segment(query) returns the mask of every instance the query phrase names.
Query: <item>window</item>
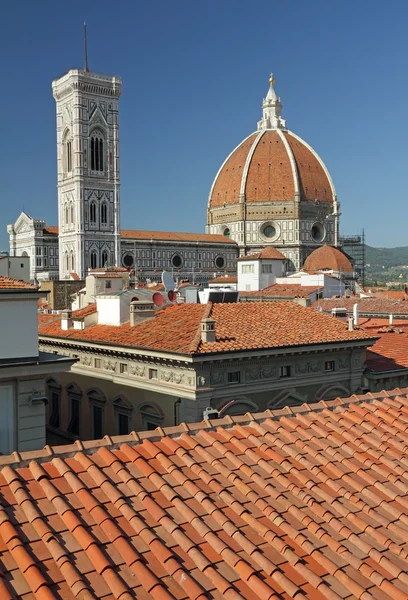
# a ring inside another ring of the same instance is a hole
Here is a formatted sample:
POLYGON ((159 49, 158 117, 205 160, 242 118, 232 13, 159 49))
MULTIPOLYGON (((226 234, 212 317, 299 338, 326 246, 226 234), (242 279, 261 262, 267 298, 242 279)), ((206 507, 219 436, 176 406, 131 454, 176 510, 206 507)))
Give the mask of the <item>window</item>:
POLYGON ((94 361, 94 367, 97 368, 101 368, 101 359, 97 358, 95 358, 94 361))
POLYGON ((108 266, 108 253, 105 249, 102 253, 102 266, 104 267, 108 266))
POLYGON ((261 232, 263 235, 265 237, 271 239, 269 238, 274 238, 276 235, 276 229, 274 225, 270 223, 268 223, 262 228, 261 232))
POLYGON ((90 403, 91 425, 91 439, 101 439, 104 434, 104 405, 106 400, 104 395, 97 389, 91 389, 88 393, 88 399, 90 403))
POLYGON ((240 383, 240 373, 239 371, 235 371, 233 372, 229 372, 227 375, 227 379, 228 383, 240 383))
POLYGON ((72 168, 72 141, 70 140, 68 141, 67 142, 67 148, 66 146, 67 152, 67 172, 71 172, 72 168))
POLYGON ((217 256, 215 260, 215 265, 217 268, 222 269, 225 265, 225 260, 223 256, 217 256))
POLYGON ((72 251, 71 253, 71 270, 74 271, 75 271, 75 255, 72 251))
POLYGON ((106 280, 105 283, 105 289, 111 289, 112 285, 112 284, 111 280, 106 280))
POLYGON ((334 371, 335 369, 335 362, 333 361, 326 361, 325 364, 325 371, 334 371))
POLYGON ((41 258, 36 258, 36 266, 39 267, 41 266, 41 262, 42 264, 41 258))
POLYGON ((125 254, 122 260, 125 267, 132 267, 134 263, 134 259, 132 255, 128 254, 125 254))
POLYGON ((314 241, 316 242, 320 242, 324 239, 325 235, 325 230, 322 224, 318 222, 313 224, 311 231, 311 235, 314 241))
POLYGON ((149 371, 149 379, 157 380, 158 378, 158 370, 156 369, 150 368, 149 371))
POLYGON ((280 369, 280 377, 282 378, 291 376, 291 367, 289 366, 281 366, 280 369))
POLYGON ((92 251, 90 255, 90 264, 92 269, 98 268, 97 267, 97 255, 95 251, 92 251))
POLYGON ((272 267, 274 266, 271 264, 262 264, 262 273, 272 273, 273 271, 272 267))
POLYGON ((225 232, 223 233, 225 237, 230 238, 231 235, 230 230, 231 229, 227 228, 223 231, 225 232))
POLYGON ((101 406, 94 405, 92 408, 93 426, 93 439, 101 439, 103 436, 103 410, 101 406))
POLYGON ((255 266, 252 264, 242 265, 241 268, 241 273, 243 274, 247 274, 254 273, 255 269, 255 266))
POLYGON ((68 427, 68 432, 69 432, 75 435, 79 435, 80 408, 80 401, 78 397, 71 397, 70 402, 71 416, 71 420, 68 427))
POLYGON ((47 395, 50 403, 49 408, 49 425, 58 429, 60 425, 60 406, 61 386, 53 378, 47 381, 48 394, 47 395))
POLYGON ((60 400, 60 395, 57 391, 52 391, 51 396, 51 413, 49 421, 49 424, 54 427, 59 428, 60 420, 59 408, 60 400))
POLYGON ((108 221, 107 216, 107 203, 105 202, 103 202, 101 206, 101 224, 106 225, 108 221))
POLYGON ((140 409, 140 413, 142 420, 142 430, 153 430, 162 425, 164 415, 160 407, 152 403, 143 405, 140 409))
POLYGON ((125 363, 120 363, 120 373, 127 373, 128 369, 128 365, 125 363))
POLYGON ((121 413, 118 413, 117 418, 117 425, 118 435, 127 435, 129 432, 130 427, 129 426, 129 415, 121 413))
POLYGON ((90 207, 90 222, 94 224, 96 223, 96 204, 95 202, 91 202, 90 207))
POLYGON ((104 151, 103 140, 102 135, 98 132, 93 132, 91 139, 91 170, 100 172, 104 170, 104 151))
POLYGON ((171 260, 173 267, 178 268, 182 266, 182 259, 180 255, 178 254, 174 254, 171 260))
POLYGON ((74 207, 71 203, 70 210, 70 219, 72 225, 74 222, 74 207))

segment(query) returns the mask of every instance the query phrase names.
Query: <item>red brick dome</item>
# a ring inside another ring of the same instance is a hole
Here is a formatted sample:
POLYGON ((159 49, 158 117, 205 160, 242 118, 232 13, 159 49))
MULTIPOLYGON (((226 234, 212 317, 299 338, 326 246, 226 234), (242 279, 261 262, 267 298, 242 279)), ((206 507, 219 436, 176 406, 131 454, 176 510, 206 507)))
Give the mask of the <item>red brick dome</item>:
POLYGON ((230 154, 217 174, 210 192, 209 209, 233 205, 241 202, 252 203, 278 202, 298 199, 302 201, 333 203, 336 197, 335 189, 329 174, 322 160, 308 144, 290 131, 283 129, 264 129, 250 135, 230 154))
POLYGON ((325 269, 345 273, 352 273, 354 269, 346 255, 337 248, 325 244, 321 247, 313 251, 307 258, 304 263, 303 268, 304 271, 320 271, 325 269))

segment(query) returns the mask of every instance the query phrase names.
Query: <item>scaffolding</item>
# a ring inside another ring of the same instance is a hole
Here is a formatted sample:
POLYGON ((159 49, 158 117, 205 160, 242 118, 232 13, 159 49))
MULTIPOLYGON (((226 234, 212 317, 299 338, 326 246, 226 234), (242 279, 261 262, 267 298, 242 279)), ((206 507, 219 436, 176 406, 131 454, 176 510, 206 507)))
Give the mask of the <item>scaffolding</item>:
POLYGON ((357 279, 360 285, 364 288, 365 284, 365 234, 363 228, 360 234, 340 236, 340 245, 343 251, 352 258, 357 279))

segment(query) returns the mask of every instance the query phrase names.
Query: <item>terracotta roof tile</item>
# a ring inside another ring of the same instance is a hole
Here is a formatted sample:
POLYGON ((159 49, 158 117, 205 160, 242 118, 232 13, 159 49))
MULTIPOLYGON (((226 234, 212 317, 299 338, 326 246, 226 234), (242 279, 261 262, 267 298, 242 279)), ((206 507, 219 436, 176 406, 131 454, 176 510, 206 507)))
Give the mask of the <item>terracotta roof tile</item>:
POLYGON ((261 252, 254 254, 250 254, 237 258, 238 261, 257 260, 261 259, 278 260, 286 260, 286 258, 280 251, 275 248, 271 246, 266 246, 261 252))
POLYGON ((82 443, 87 448, 78 450, 78 444, 0 457, 0 543, 1 551, 0 596, 13 599, 32 593, 38 598, 55 599, 55 590, 67 597, 162 600, 219 598, 243 600, 290 598, 328 600, 355 598, 367 600, 406 600, 408 587, 408 552, 405 545, 408 517, 408 463, 404 455, 407 441, 408 393, 407 389, 347 398, 256 414, 233 417, 82 443), (39 495, 47 500, 47 513, 43 507, 39 495))
POLYGON ((90 303, 85 307, 72 311, 72 317, 75 319, 83 318, 89 315, 93 314, 97 312, 97 307, 96 303, 90 303))
POLYGON ((346 324, 312 309, 303 308, 292 302, 270 303, 246 303, 238 303, 206 305, 193 304, 175 305, 156 312, 153 318, 132 328, 129 323, 119 326, 94 325, 82 330, 61 330, 60 319, 39 327, 39 335, 67 338, 166 351, 187 354, 250 350, 251 349, 274 348, 356 340, 369 344, 377 336, 360 331, 348 331, 346 324), (210 315, 216 321, 216 342, 203 344, 200 339, 199 328, 201 319, 210 315))
POLYGON ((241 297, 257 297, 266 299, 267 298, 294 298, 299 297, 304 298, 322 289, 320 286, 302 286, 299 284, 275 284, 259 291, 240 292, 241 297))
POLYGON ((304 271, 313 272, 328 269, 345 273, 353 273, 353 268, 349 260, 345 254, 338 249, 325 244, 312 252, 306 259, 302 268, 304 271))
POLYGON ((74 280, 80 280, 80 279, 79 275, 75 272, 71 272, 70 275, 71 279, 74 280))
POLYGON ((144 231, 136 230, 121 230, 120 234, 122 239, 132 239, 149 240, 153 239, 163 241, 186 242, 220 243, 224 243, 236 245, 235 241, 222 235, 211 234, 176 232, 144 231))
POLYGON ((89 273, 114 273, 118 272, 118 273, 122 272, 126 272, 130 271, 127 268, 123 267, 111 266, 107 266, 109 267, 104 267, 96 269, 93 269, 89 270, 89 273))
POLYGON ((374 297, 366 298, 355 297, 343 298, 322 299, 314 304, 315 307, 320 306, 323 311, 329 312, 334 308, 341 307, 345 307, 348 313, 352 313, 354 304, 358 303, 360 315, 364 316, 387 315, 391 314, 408 316, 408 302, 403 300, 396 300, 388 298, 376 298, 374 297))
POLYGON ((237 276, 228 275, 226 276, 220 276, 209 280, 207 283, 219 283, 232 284, 236 284, 238 280, 237 276))
POLYGON ((58 235, 59 229, 59 227, 57 226, 45 226, 43 229, 43 233, 45 234, 49 234, 58 235))
POLYGON ((18 280, 14 279, 4 276, 0 276, 0 289, 7 290, 18 290, 16 289, 23 290, 38 290, 38 286, 33 285, 22 280, 18 280))
POLYGON ((92 273, 93 277, 98 278, 110 278, 108 279, 115 278, 122 278, 122 276, 118 273, 92 273))

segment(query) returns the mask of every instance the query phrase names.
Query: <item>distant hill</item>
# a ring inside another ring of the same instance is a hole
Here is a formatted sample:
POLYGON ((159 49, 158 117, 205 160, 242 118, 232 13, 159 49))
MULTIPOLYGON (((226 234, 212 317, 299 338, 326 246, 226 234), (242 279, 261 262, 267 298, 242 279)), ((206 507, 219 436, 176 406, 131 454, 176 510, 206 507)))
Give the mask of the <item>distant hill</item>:
POLYGON ((408 246, 391 248, 377 248, 366 245, 365 248, 365 263, 371 265, 371 268, 378 266, 388 268, 404 265, 408 265, 408 246))

